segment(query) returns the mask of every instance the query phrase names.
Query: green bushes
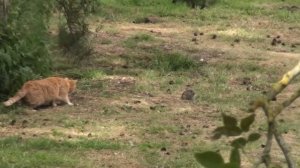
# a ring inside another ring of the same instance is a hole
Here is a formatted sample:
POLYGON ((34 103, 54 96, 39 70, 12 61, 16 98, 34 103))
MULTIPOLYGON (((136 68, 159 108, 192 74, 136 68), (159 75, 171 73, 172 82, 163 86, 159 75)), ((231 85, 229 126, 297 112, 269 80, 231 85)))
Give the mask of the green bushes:
POLYGON ((92 48, 90 44, 90 40, 87 35, 88 31, 87 17, 94 9, 95 11, 96 1, 90 0, 57 0, 58 9, 63 13, 65 20, 60 22, 59 29, 59 44, 65 51, 70 52, 72 56, 76 56, 75 59, 77 60, 81 60, 87 56, 91 54, 92 48))
POLYGON ((48 44, 47 25, 53 3, 47 1, 33 0, 29 1, 15 0, 11 1, 7 24, 0 24, 0 29, 0 98, 3 98, 7 95, 15 91, 27 80, 34 78, 38 76, 47 74, 49 72, 51 65, 48 48, 47 49, 48 44))

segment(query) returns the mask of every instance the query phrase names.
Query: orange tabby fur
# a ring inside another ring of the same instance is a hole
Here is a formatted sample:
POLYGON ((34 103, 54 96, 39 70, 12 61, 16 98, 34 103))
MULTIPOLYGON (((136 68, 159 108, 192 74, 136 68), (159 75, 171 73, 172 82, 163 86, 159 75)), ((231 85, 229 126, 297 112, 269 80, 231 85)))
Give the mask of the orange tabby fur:
POLYGON ((52 103, 53 107, 54 106, 58 105, 56 103, 61 101, 66 103, 69 105, 73 105, 70 101, 68 96, 68 92, 69 93, 73 92, 76 88, 76 80, 71 80, 67 78, 54 77, 50 77, 45 79, 39 80, 32 80, 25 83, 22 87, 16 94, 16 95, 3 103, 6 106, 10 106, 21 99, 24 98, 26 102, 32 106, 34 108, 35 108, 44 104, 52 103))

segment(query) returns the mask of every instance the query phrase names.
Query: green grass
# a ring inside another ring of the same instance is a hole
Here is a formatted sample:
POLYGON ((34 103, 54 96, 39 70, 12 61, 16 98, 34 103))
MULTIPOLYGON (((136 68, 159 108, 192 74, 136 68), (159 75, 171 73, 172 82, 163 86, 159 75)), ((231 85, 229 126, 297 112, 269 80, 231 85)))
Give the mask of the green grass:
POLYGON ((84 139, 73 141, 65 141, 67 140, 59 141, 43 138, 23 139, 19 137, 9 137, 0 139, 0 145, 1 149, 0 154, 0 167, 52 167, 76 167, 87 166, 91 163, 83 158, 82 152, 89 150, 101 150, 106 149, 117 150, 121 148, 121 144, 106 141, 94 140, 90 140, 84 139), (82 162, 84 159, 84 165, 82 162))
POLYGON ((131 37, 130 37, 125 41, 124 42, 125 47, 129 48, 133 48, 138 46, 140 43, 151 42, 155 40, 153 36, 152 38, 152 36, 148 34, 140 33, 141 34, 137 34, 131 37))
POLYGON ((153 59, 151 68, 157 69, 161 71, 162 72, 178 71, 187 70, 191 70, 191 69, 196 67, 197 63, 195 61, 188 57, 178 53, 176 53, 172 54, 158 55, 153 59))

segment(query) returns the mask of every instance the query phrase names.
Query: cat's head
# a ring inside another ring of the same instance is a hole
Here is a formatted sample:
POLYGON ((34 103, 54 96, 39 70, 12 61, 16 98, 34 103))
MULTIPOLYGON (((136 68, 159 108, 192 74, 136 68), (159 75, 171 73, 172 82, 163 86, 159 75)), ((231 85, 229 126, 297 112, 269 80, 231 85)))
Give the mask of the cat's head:
POLYGON ((70 93, 74 92, 76 88, 77 80, 71 80, 73 79, 64 78, 68 81, 69 85, 69 93, 70 93))

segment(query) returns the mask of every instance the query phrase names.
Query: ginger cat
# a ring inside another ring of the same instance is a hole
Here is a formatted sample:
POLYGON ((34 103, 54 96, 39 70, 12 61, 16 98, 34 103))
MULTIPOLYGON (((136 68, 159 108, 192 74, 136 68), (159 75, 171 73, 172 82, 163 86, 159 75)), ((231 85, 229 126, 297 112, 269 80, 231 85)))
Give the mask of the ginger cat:
POLYGON ((74 92, 76 88, 76 86, 77 80, 71 80, 67 78, 54 77, 50 77, 48 78, 39 80, 35 80, 27 81, 22 87, 16 94, 16 95, 3 103, 6 106, 10 106, 16 102, 23 98, 31 107, 36 108, 42 105, 52 103, 53 107, 57 106, 57 103, 62 101, 68 104, 68 105, 72 105, 74 104, 70 102, 68 95, 68 93, 74 92))

